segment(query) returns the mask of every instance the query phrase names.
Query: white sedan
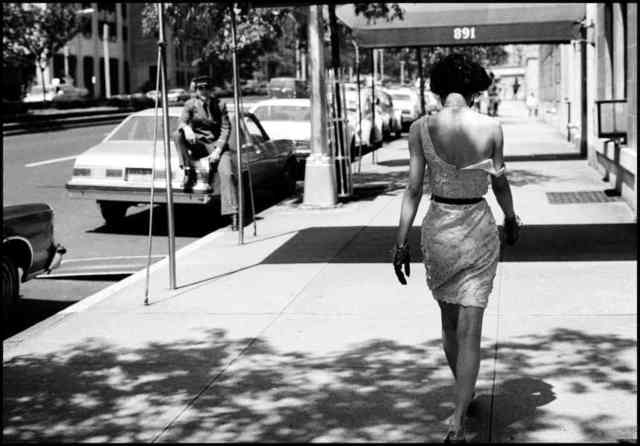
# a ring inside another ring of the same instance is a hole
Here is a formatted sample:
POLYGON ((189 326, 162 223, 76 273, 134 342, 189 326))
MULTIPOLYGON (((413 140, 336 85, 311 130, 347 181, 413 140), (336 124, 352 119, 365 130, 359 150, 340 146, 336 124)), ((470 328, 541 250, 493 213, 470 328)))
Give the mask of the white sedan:
MULTIPOLYGON (((128 208, 133 205, 149 203, 152 178, 155 192, 154 201, 160 203, 166 202, 166 169, 163 146, 162 111, 158 111, 155 163, 155 175, 153 169, 154 109, 147 109, 128 116, 98 144, 78 156, 75 160, 71 180, 65 185, 71 197, 96 200, 107 223, 114 224, 123 219, 128 208)), ((265 131, 257 118, 252 113, 243 113, 240 126, 244 181, 247 174, 247 163, 250 164, 251 177, 254 187, 260 187, 264 185, 281 187, 288 194, 294 194, 296 185, 295 181, 296 165, 292 141, 284 138, 273 138, 265 131)), ((220 190, 218 176, 214 176, 213 187, 210 186, 210 166, 206 157, 196 162, 197 181, 191 193, 185 193, 182 188, 183 174, 176 148, 171 137, 170 144, 173 199, 174 203, 207 204, 214 199, 219 199, 220 190)), ((177 129, 182 107, 168 107, 171 135, 177 129)), ((235 148, 235 132, 231 131, 229 146, 235 148)), ((228 113, 233 126, 233 109, 228 113)))
MULTIPOLYGON (((252 106, 250 110, 260 121, 268 133, 276 138, 284 138, 293 139, 295 146, 295 152, 299 167, 298 177, 300 178, 303 172, 302 168, 306 158, 311 152, 310 144, 311 132, 311 103, 309 98, 275 98, 258 102, 252 106)), ((351 127, 347 125, 347 135, 346 139, 349 143, 353 158, 354 138, 354 133, 351 127)))

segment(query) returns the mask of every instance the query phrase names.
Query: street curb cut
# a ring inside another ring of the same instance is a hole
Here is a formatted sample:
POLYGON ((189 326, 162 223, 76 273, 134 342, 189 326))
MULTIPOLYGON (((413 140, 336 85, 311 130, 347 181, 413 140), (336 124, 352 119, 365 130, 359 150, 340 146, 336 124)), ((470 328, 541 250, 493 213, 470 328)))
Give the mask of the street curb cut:
MULTIPOLYGON (((146 275, 146 268, 143 268, 130 276, 92 295, 86 297, 80 301, 62 310, 58 314, 65 314, 81 312, 111 296, 130 285, 141 279, 144 279, 146 275)), ((176 252, 176 260, 185 256, 203 245, 224 235, 227 231, 227 227, 223 227, 183 247, 176 252)), ((163 258, 149 267, 150 274, 164 267, 168 264, 168 255, 163 258)))

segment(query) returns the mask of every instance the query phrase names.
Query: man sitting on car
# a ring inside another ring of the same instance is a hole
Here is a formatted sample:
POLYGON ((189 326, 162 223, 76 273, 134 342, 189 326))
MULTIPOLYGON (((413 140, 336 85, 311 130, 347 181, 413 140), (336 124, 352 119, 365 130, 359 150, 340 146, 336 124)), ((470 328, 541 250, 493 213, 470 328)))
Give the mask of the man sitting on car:
MULTIPOLYGON (((234 180, 235 160, 228 143, 231 127, 225 104, 220 102, 212 93, 212 80, 206 76, 199 76, 192 81, 197 95, 186 101, 181 115, 179 128, 173 135, 176 147, 181 157, 181 166, 184 170, 183 190, 191 193, 197 178, 193 161, 201 158, 208 157, 212 173, 217 170, 220 180, 221 215, 232 215, 233 219, 232 229, 237 229, 237 198, 236 185, 234 180)), ((209 187, 213 187, 213 175, 210 176, 212 183, 209 187)))

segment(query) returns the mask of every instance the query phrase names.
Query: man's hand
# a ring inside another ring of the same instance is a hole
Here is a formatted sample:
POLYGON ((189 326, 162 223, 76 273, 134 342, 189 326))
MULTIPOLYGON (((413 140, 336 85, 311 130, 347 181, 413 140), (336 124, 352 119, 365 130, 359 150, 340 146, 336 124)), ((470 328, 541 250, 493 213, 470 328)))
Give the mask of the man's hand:
POLYGON ((406 242, 401 246, 395 246, 393 250, 393 264, 395 273, 398 279, 402 285, 406 285, 407 283, 406 279, 403 274, 402 269, 404 265, 404 273, 408 278, 410 275, 410 257, 408 244, 406 242))
POLYGON ((216 147, 212 153, 208 155, 209 162, 212 163, 218 161, 221 155, 222 150, 218 147, 216 147))
POLYGON ((194 143, 196 140, 196 136, 194 132, 190 126, 184 126, 183 129, 184 135, 186 140, 190 143, 194 143))

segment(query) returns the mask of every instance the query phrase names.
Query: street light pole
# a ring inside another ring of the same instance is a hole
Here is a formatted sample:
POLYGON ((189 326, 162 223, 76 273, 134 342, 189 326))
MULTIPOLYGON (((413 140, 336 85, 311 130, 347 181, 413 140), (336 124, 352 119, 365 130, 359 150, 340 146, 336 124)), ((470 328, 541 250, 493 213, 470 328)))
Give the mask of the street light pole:
MULTIPOLYGON (((109 48, 108 44, 109 28, 108 23, 104 22, 103 27, 103 42, 104 64, 105 88, 106 95, 107 99, 111 97, 111 91, 109 59, 109 48)), ((162 18, 162 12, 161 15, 162 18)))
POLYGON ((165 172, 167 208, 169 265, 169 271, 170 289, 176 289, 175 251, 174 211, 172 189, 172 177, 169 134, 170 129, 167 99, 167 78, 166 55, 166 45, 164 33, 164 29, 163 4, 158 2, 157 6, 159 19, 159 38, 158 45, 160 49, 161 91, 164 126, 163 137, 164 135, 165 172))
POLYGON ((239 244, 243 244, 244 240, 244 199, 242 157, 242 145, 240 137, 240 115, 242 111, 240 108, 239 99, 240 94, 237 55, 236 20, 236 11, 237 3, 231 4, 232 54, 233 85, 234 93, 234 106, 235 110, 234 117, 234 130, 236 146, 237 161, 236 159, 238 173, 237 177, 238 181, 238 228, 239 244))

